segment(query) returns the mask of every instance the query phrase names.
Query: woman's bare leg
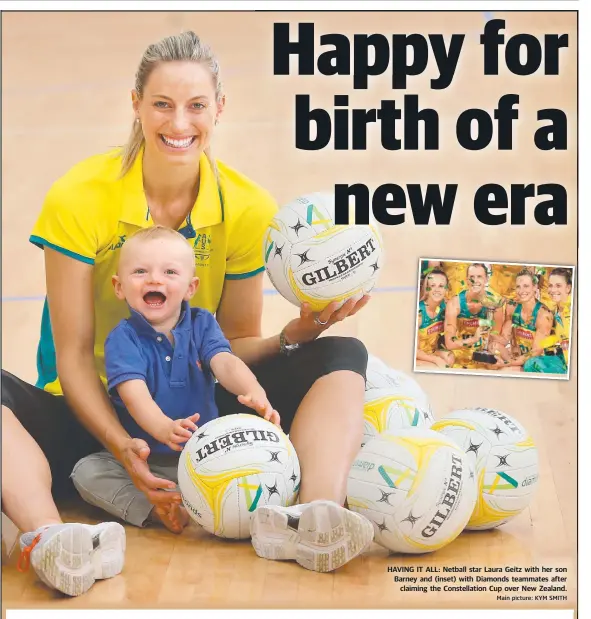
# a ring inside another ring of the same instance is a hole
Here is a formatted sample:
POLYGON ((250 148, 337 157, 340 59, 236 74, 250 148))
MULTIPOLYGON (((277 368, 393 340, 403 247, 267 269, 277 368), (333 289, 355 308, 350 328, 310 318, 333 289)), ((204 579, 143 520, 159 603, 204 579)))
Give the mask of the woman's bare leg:
POLYGON ((40 447, 6 406, 2 406, 2 510, 22 532, 33 531, 42 525, 57 524, 62 522, 51 493, 52 479, 48 462, 40 447))
POLYGON ((363 411, 365 386, 363 377, 354 372, 342 370, 326 375, 316 381, 301 403, 290 430, 290 438, 298 455, 302 479, 299 498, 299 503, 306 503, 318 499, 331 500, 342 505, 345 501, 347 480, 353 460, 361 448, 363 432, 363 411))
POLYGON ((43 583, 73 597, 88 591, 96 579, 111 578, 123 570, 125 547, 125 532, 122 526, 116 523, 104 523, 94 526, 75 523, 63 524, 51 493, 52 477, 48 461, 37 443, 24 428, 9 408, 2 405, 2 510, 23 533, 20 541, 21 547, 28 550, 30 564, 43 583))
POLYGON ((290 438, 297 452, 301 470, 301 481, 298 506, 292 509, 275 506, 261 507, 256 511, 251 525, 252 543, 258 555, 266 559, 279 560, 293 559, 305 568, 322 572, 332 571, 343 565, 363 552, 374 537, 373 525, 363 516, 343 508, 346 499, 347 481, 353 461, 360 449, 363 435, 363 410, 365 386, 364 378, 358 373, 348 370, 339 370, 323 376, 316 381, 300 404, 290 431, 290 438))

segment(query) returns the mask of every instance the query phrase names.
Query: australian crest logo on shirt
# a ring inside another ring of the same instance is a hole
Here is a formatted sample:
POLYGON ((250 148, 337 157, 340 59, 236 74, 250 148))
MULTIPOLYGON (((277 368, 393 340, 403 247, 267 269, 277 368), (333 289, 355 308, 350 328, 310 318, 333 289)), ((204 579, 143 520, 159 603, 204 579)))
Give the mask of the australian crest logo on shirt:
POLYGON ((211 248, 212 238, 211 234, 205 233, 198 233, 193 244, 193 251, 195 258, 196 266, 209 266, 209 262, 212 249, 211 248))

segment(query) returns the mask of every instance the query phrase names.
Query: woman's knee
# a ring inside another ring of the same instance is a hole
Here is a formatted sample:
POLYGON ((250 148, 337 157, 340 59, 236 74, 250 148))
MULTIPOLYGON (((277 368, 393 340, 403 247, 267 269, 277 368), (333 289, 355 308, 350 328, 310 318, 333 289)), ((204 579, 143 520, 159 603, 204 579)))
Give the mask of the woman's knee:
POLYGON ((2 404, 2 439, 3 449, 11 448, 12 452, 18 451, 19 453, 28 450, 27 454, 32 447, 39 449, 38 444, 28 431, 22 424, 12 410, 8 405, 2 404))
POLYGON ((365 378, 368 362, 368 352, 366 346, 359 339, 352 337, 329 336, 317 339, 315 342, 314 360, 318 362, 321 366, 322 373, 327 374, 335 371, 346 370, 356 372, 365 378))
POLYGON ((17 420, 12 410, 6 405, 2 404, 2 421, 3 427, 8 427, 4 424, 12 424, 17 420))

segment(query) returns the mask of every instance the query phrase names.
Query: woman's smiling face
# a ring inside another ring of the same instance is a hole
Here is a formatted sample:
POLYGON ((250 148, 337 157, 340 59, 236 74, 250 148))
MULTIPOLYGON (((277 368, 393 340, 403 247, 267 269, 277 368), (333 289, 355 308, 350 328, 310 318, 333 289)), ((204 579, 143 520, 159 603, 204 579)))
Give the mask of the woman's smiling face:
POLYGON ((426 287, 426 292, 427 298, 432 300, 437 303, 439 303, 444 299, 447 288, 447 278, 442 274, 434 274, 432 273, 427 276, 426 287))
POLYGON ((486 270, 483 266, 476 264, 478 265, 471 265, 468 269, 468 285, 471 291, 475 293, 479 293, 484 292, 486 287, 488 276, 486 270))
POLYGON ((568 284, 565 276, 558 274, 550 275, 548 285, 548 293, 554 302, 558 304, 566 302, 570 294, 572 286, 568 284))
POLYGON ((519 302, 522 303, 532 300, 535 296, 536 291, 537 287, 534 283, 533 277, 528 274, 517 276, 516 281, 516 295, 519 302))
POLYGON ((207 67, 198 62, 185 61, 159 62, 151 72, 146 82, 141 98, 135 90, 133 94, 133 105, 137 116, 140 120, 145 140, 146 152, 150 152, 175 164, 196 164, 203 150, 209 146, 216 121, 223 108, 223 101, 216 101, 216 92, 213 78, 207 67))

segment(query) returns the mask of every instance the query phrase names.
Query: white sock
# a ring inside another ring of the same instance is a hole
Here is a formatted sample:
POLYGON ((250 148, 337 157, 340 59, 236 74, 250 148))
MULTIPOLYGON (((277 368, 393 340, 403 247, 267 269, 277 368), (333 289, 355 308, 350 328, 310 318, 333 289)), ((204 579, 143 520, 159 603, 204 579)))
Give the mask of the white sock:
POLYGON ((38 531, 42 529, 47 529, 54 526, 59 526, 67 523, 51 523, 49 524, 45 524, 38 527, 34 530, 38 531))

